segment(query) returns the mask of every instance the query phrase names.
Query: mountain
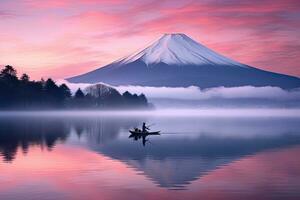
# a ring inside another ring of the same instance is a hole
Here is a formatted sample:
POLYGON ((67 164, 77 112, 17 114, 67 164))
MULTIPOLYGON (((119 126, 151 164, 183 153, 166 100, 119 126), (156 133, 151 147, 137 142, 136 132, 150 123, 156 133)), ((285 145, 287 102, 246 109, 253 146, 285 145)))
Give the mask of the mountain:
POLYGON ((184 34, 165 34, 157 41, 145 49, 90 72, 67 79, 69 82, 78 83, 89 83, 104 82, 113 85, 130 85, 153 86, 184 87, 193 85, 203 88, 217 87, 220 86, 230 87, 250 85, 255 86, 276 86, 287 89, 300 87, 300 79, 296 77, 261 70, 238 62, 221 55, 195 41, 184 34))

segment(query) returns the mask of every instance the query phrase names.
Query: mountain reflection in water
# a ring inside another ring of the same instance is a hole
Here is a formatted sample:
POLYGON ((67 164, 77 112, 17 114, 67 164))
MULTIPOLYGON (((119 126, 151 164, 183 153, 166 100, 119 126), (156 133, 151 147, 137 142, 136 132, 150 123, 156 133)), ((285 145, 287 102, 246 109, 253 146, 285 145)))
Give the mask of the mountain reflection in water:
MULTIPOLYGON (((287 151, 287 149, 300 147, 300 129, 299 118, 228 118, 166 117, 132 117, 74 117, 55 116, 49 117, 11 117, 0 117, 0 153, 3 163, 9 168, 19 156, 30 157, 30 148, 51 153, 54 149, 69 148, 74 149, 74 152, 83 149, 122 163, 160 188, 165 188, 175 190, 190 190, 195 187, 193 183, 208 179, 209 175, 217 172, 242 160, 270 152, 287 151), (155 129, 163 131, 161 136, 148 138, 151 142, 144 147, 142 143, 138 143, 129 138, 128 130, 141 125, 143 121, 156 124, 155 129), (23 154, 17 154, 18 150, 22 150, 23 154)), ((295 190, 300 189, 299 181, 291 188, 295 190)), ((295 165, 300 166, 300 160, 295 157, 295 165)), ((117 177, 106 177, 104 181, 113 180, 117 177)), ((140 185, 127 180, 130 185, 140 185)), ((300 198, 299 193, 293 194, 300 198)), ((232 176, 239 176, 238 172, 232 176)), ((299 178, 299 169, 296 174, 299 178)), ((112 187, 113 183, 106 187, 112 187)), ((0 184, 2 179, 0 174, 0 184)), ((81 163, 86 165, 90 163, 81 163)))

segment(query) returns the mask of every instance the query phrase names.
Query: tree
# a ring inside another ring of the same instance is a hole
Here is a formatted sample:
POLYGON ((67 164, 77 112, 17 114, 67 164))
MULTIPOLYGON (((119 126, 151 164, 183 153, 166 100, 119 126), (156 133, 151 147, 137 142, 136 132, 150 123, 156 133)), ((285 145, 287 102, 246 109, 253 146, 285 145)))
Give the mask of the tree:
POLYGON ((18 101, 18 97, 20 89, 19 86, 19 81, 16 75, 17 73, 15 69, 12 66, 8 65, 1 70, 0 75, 0 107, 1 105, 4 107, 9 107, 13 104, 18 101))
POLYGON ((46 80, 42 79, 39 81, 31 81, 28 75, 24 74, 18 79, 16 70, 11 66, 7 64, 0 72, 0 109, 28 109, 35 108, 33 109, 58 108, 93 108, 116 107, 125 106, 136 107, 147 106, 147 100, 144 94, 139 95, 135 94, 132 94, 127 91, 122 95, 114 88, 103 85, 97 85, 89 90, 86 89, 86 96, 80 88, 76 92, 73 98, 71 92, 67 85, 63 84, 59 86, 50 78, 46 80))
POLYGON ((131 99, 132 98, 132 94, 127 91, 123 93, 123 97, 127 99, 131 99))
POLYGON ((119 106, 123 103, 122 100, 122 95, 115 89, 111 89, 110 92, 109 92, 102 96, 102 100, 104 104, 104 105, 109 106, 119 106))
POLYGON ((51 78, 48 78, 44 85, 44 98, 43 102, 45 102, 48 106, 55 107, 59 107, 63 105, 64 98, 62 94, 61 96, 60 90, 59 88, 51 78))
POLYGON ((28 75, 24 73, 21 77, 19 81, 19 89, 18 96, 19 106, 24 107, 22 108, 28 107, 33 100, 32 90, 30 86, 29 76, 28 75))
POLYGON ((143 105, 147 105, 148 103, 146 96, 142 93, 143 94, 141 94, 138 96, 140 104, 143 105))
POLYGON ((50 78, 46 80, 48 81, 45 82, 45 87, 44 85, 45 89, 45 90, 53 92, 52 91, 58 90, 56 89, 58 88, 54 81, 50 78))
POLYGON ((132 107, 143 107, 148 105, 148 102, 146 96, 144 94, 140 94, 139 96, 136 94, 131 94, 131 93, 127 91, 123 93, 123 96, 125 105, 132 107))
POLYGON ((81 89, 79 87, 75 94, 75 98, 78 99, 83 99, 85 96, 81 89))
POLYGON ((4 69, 1 70, 0 76, 5 78, 6 77, 13 77, 17 78, 17 73, 15 69, 11 66, 10 65, 6 65, 4 68, 4 69))
POLYGON ((25 83, 27 83, 31 80, 30 79, 28 75, 24 73, 21 77, 20 80, 25 83))
POLYGON ((61 84, 59 87, 60 91, 62 95, 65 99, 68 98, 72 97, 71 96, 71 92, 69 88, 66 84, 61 84))

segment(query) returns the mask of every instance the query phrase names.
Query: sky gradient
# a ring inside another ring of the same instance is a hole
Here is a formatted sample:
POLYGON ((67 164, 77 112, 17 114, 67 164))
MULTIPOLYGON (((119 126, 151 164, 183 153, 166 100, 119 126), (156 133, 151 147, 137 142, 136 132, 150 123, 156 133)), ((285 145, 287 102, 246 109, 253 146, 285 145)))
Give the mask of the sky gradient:
POLYGON ((208 0, 199 1, 159 0, 147 0, 141 1, 123 0, 0 0, 0 66, 9 64, 15 66, 20 74, 26 71, 34 80, 43 77, 64 78, 83 73, 97 68, 145 47, 166 33, 180 32, 188 35, 197 41, 228 57, 238 61, 261 69, 288 74, 300 77, 300 0, 260 0, 244 1, 230 0, 226 1, 208 0))

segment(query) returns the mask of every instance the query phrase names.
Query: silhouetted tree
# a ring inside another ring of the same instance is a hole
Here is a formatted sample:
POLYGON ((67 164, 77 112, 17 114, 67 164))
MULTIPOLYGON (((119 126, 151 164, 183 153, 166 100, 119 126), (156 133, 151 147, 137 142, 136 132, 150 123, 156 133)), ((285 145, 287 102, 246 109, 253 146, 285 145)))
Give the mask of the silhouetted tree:
POLYGON ((24 73, 21 77, 20 80, 24 83, 28 83, 30 79, 28 75, 24 73))
POLYGON ((16 70, 11 65, 7 65, 0 72, 0 109, 32 109, 55 108, 87 108, 122 107, 126 106, 133 107, 146 107, 148 103, 144 94, 139 95, 130 93, 127 91, 122 95, 114 88, 101 84, 96 85, 88 90, 86 96, 80 88, 76 92, 72 98, 70 90, 66 84, 63 84, 59 86, 50 78, 46 80, 42 79, 39 81, 31 81, 28 75, 24 74, 18 79, 16 70))
POLYGON ((10 65, 6 65, 4 68, 4 69, 1 70, 0 76, 3 78, 5 78, 10 77, 18 79, 17 78, 17 73, 15 69, 11 66, 10 65))
POLYGON ((49 78, 45 83, 44 90, 46 99, 44 100, 48 103, 46 104, 49 105, 52 107, 59 107, 63 101, 64 100, 61 94, 60 95, 60 90, 59 88, 51 78, 49 78))
POLYGON ((132 94, 127 91, 123 93, 123 97, 126 99, 131 99, 132 98, 132 94))
POLYGON ((124 92, 122 96, 123 96, 125 104, 126 105, 132 107, 146 107, 148 104, 148 102, 144 94, 140 94, 139 96, 136 94, 131 94, 131 93, 127 91, 125 92, 124 92))
POLYGON ((77 99, 81 99, 84 98, 85 95, 84 94, 80 88, 77 88, 79 89, 75 92, 75 96, 73 96, 77 99))
POLYGON ((148 103, 148 101, 145 95, 143 93, 138 96, 140 104, 143 105, 147 105, 148 103))
POLYGON ((17 101, 18 97, 19 82, 17 77, 17 73, 15 69, 12 66, 8 65, 1 70, 0 77, 0 106, 3 106, 8 108, 17 101))
POLYGON ((69 98, 73 95, 71 95, 71 91, 70 90, 66 84, 63 84, 59 86, 60 91, 62 94, 64 98, 69 98))
POLYGON ((58 91, 58 87, 55 83, 50 77, 45 83, 45 87, 44 85, 45 91, 47 91, 49 93, 56 93, 54 92, 58 91))

